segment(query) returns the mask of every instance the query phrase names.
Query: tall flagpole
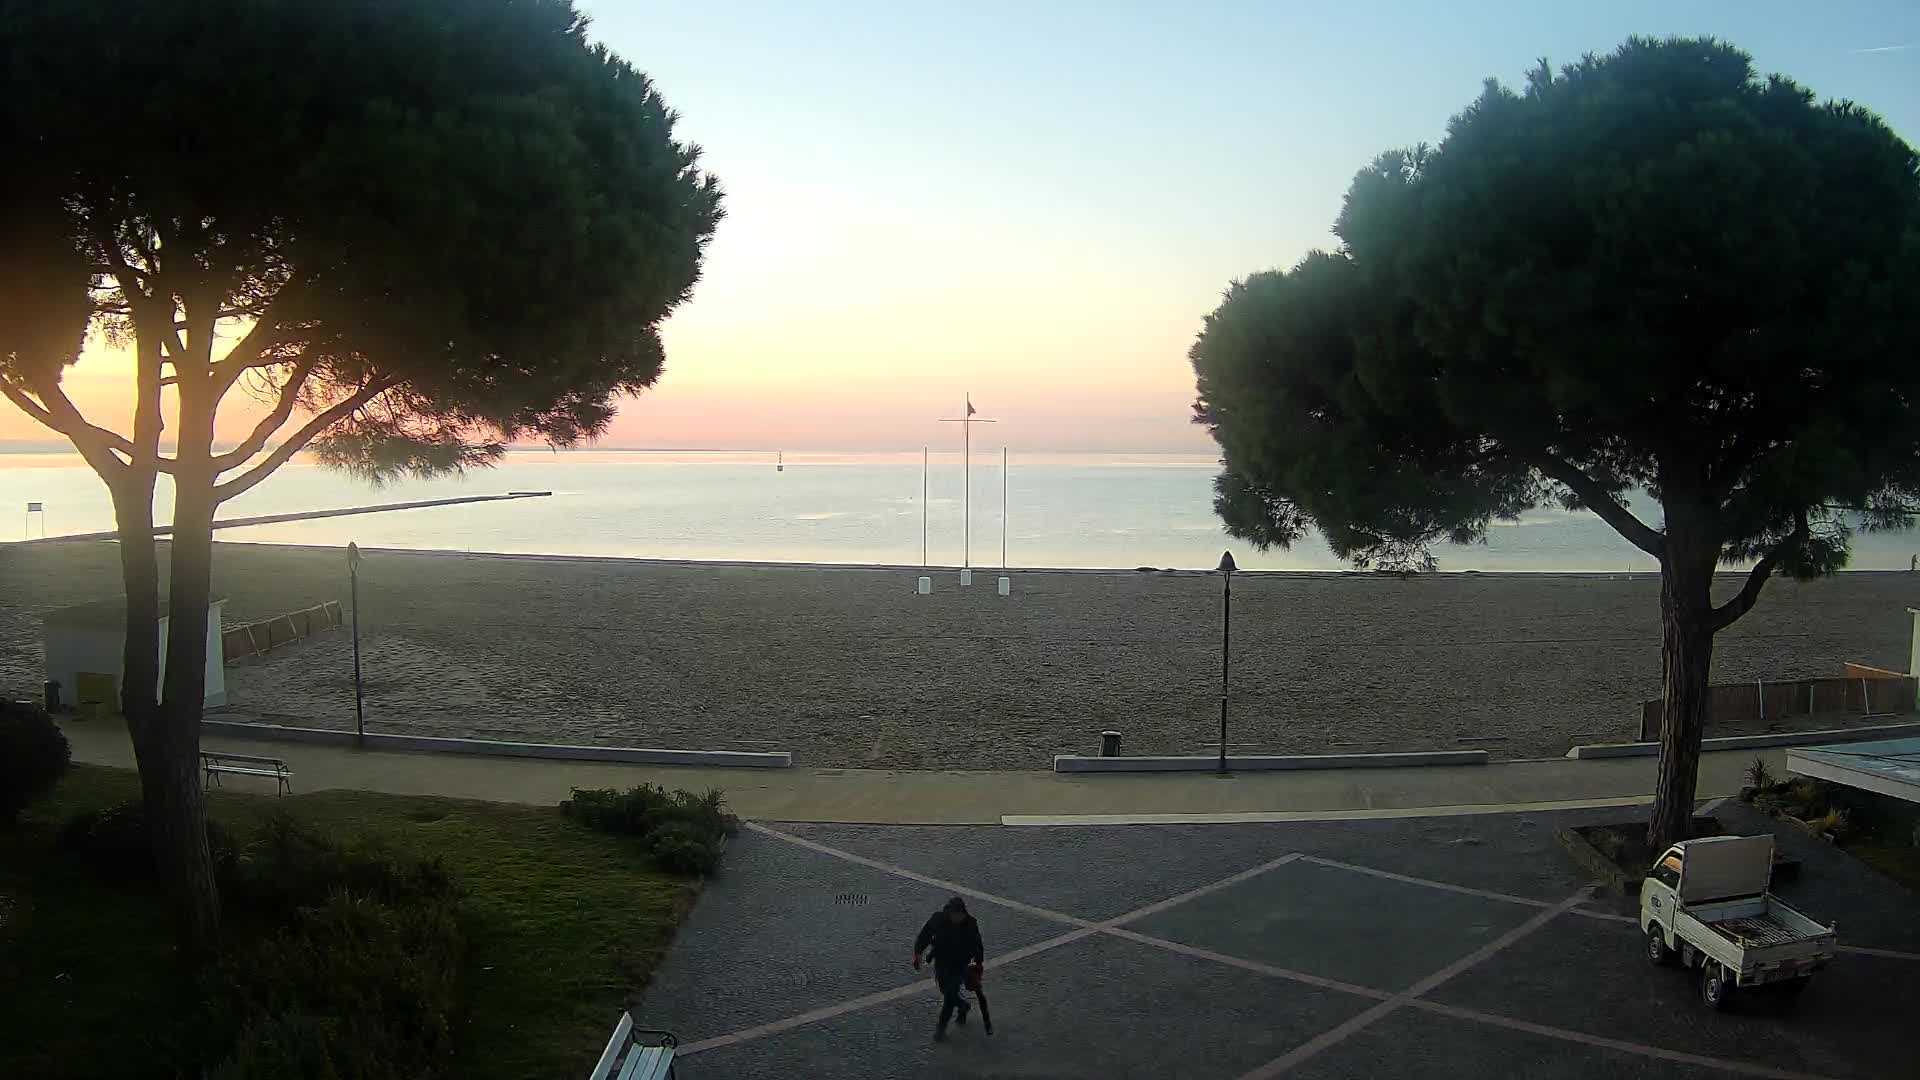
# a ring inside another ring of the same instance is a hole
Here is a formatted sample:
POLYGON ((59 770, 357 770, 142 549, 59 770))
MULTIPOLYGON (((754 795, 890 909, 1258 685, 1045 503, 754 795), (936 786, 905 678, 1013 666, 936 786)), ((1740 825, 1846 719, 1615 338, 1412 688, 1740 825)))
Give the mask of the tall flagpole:
POLYGON ((1007 447, 1003 445, 1002 458, 1003 488, 1002 519, 1002 566, 1003 572, 1007 567, 1007 552, 1008 490, 1007 447))
POLYGON ((928 564, 928 472, 929 448, 923 444, 923 487, 922 496, 923 518, 923 570, 928 564))
POLYGON ((975 423, 997 423, 994 419, 975 417, 976 410, 971 404, 969 392, 965 400, 965 410, 961 418, 954 419, 948 418, 939 422, 961 422, 963 429, 963 530, 963 582, 966 574, 970 569, 970 523, 971 425, 975 423))

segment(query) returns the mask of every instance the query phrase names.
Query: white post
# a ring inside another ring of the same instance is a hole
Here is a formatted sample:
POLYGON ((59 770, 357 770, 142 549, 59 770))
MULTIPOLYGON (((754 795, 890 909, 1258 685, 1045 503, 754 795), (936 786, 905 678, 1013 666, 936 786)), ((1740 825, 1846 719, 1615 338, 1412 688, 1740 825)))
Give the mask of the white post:
POLYGON ((1907 610, 1913 619, 1913 628, 1910 639, 1909 677, 1920 677, 1920 608, 1908 608, 1907 610))
POLYGON ((972 409, 968 393, 967 398, 967 411, 963 425, 963 584, 970 584, 970 544, 971 540, 970 527, 970 472, 971 468, 970 437, 972 418, 972 409))

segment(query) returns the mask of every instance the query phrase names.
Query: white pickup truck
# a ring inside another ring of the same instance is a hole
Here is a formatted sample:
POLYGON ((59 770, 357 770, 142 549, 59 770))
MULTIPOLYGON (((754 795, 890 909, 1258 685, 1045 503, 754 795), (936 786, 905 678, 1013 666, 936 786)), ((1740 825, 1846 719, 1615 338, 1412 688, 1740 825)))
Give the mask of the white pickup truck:
POLYGON ((1685 967, 1700 969, 1700 995, 1709 1008, 1724 1009, 1737 988, 1776 984, 1785 994, 1797 994, 1836 953, 1835 927, 1813 921, 1768 892, 1772 863, 1772 836, 1698 838, 1673 845, 1657 860, 1640 888, 1640 922, 1646 935, 1646 956, 1655 965, 1668 965, 1678 956, 1685 967))

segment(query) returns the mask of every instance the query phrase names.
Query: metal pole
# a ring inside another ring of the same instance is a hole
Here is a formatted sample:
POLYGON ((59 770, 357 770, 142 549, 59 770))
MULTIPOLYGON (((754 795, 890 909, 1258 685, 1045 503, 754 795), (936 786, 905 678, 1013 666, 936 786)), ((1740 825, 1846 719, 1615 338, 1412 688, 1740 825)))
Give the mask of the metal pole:
POLYGON ((1229 683, 1230 645, 1231 570, 1223 574, 1222 672, 1221 677, 1219 741, 1218 772, 1223 776, 1227 774, 1226 752, 1228 713, 1228 687, 1229 683))
POLYGON ((1006 569, 1008 564, 1007 557, 1008 483, 1007 449, 1003 444, 1002 461, 1003 484, 1002 529, 1002 570, 1006 569))
POLYGON ((971 467, 970 436, 972 418, 971 413, 970 394, 967 394, 967 413, 963 422, 963 569, 970 568, 970 471, 971 467))
POLYGON ((349 543, 350 595, 352 607, 352 625, 357 749, 364 749, 364 723, 362 678, 357 593, 357 568, 359 561, 358 544, 349 543))
POLYGON ((922 496, 923 518, 923 570, 928 566, 928 470, 929 448, 923 445, 923 485, 922 496))

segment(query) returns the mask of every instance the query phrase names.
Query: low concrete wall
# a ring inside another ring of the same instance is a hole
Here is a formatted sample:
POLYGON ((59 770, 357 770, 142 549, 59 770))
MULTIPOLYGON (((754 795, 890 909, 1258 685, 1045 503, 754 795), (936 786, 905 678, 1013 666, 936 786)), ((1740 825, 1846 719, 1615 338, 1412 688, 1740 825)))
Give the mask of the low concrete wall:
MULTIPOLYGON (((1870 726, 1702 739, 1702 752, 1721 750, 1754 749, 1859 741, 1920 735, 1920 721, 1870 726)), ((1570 748, 1565 757, 1579 760, 1658 755, 1658 742, 1634 742, 1630 743, 1581 745, 1570 748)))
MULTIPOLYGON (((1305 755, 1229 755, 1226 760, 1229 771, 1297 770, 1401 767, 1439 765, 1486 765, 1491 758, 1486 750, 1361 754, 1305 755)), ((1102 756, 1055 755, 1053 768, 1056 773, 1099 773, 1189 771, 1215 771, 1220 763, 1217 756, 1102 756)))
MULTIPOLYGON (((791 753, 685 750, 522 743, 371 733, 364 736, 364 748, 374 750, 449 753, 545 759, 599 761, 659 765, 749 768, 791 768, 791 753)), ((356 744, 355 732, 207 719, 202 722, 202 735, 301 742, 350 747, 356 744)))

